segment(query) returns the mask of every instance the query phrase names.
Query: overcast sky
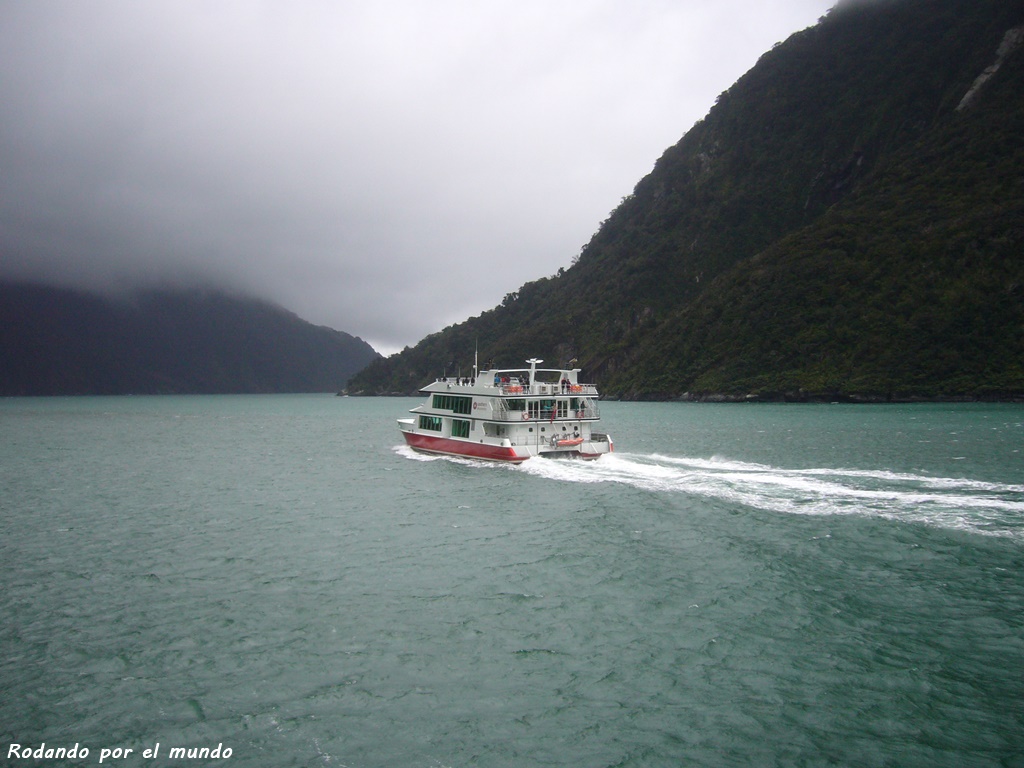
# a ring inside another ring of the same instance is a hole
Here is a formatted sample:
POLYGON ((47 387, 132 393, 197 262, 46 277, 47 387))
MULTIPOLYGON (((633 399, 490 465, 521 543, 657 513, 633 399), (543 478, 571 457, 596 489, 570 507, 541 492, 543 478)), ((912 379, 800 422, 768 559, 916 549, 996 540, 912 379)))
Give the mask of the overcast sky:
POLYGON ((166 282, 212 284, 269 298, 310 321, 358 335, 386 354, 491 307, 524 283, 566 268, 616 205, 672 146, 766 50, 824 16, 835 0, 145 0, 0 0, 0 276, 43 278, 53 283, 106 289, 166 282))

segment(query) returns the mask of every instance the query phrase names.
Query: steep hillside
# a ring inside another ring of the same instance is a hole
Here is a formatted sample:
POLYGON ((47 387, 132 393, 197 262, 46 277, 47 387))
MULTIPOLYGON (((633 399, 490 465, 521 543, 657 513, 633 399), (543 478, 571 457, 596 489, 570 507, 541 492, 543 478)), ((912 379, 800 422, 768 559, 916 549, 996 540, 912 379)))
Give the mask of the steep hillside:
POLYGON ((495 309, 431 336, 388 360, 379 360, 349 383, 366 392, 409 391, 453 362, 467 369, 477 339, 482 356, 509 365, 535 355, 556 361, 574 357, 609 394, 635 398, 726 395, 862 397, 1011 396, 1023 393, 1021 214, 1024 210, 1024 158, 1019 149, 1024 58, 1015 29, 1024 25, 1023 0, 879 0, 840 3, 825 19, 765 54, 676 145, 670 148, 601 227, 568 270, 524 285, 495 309))
POLYGON ((200 291, 155 291, 119 301, 79 292, 35 285, 0 284, 0 395, 146 394, 161 393, 252 393, 338 391, 350 376, 380 356, 362 340, 328 328, 313 326, 294 315, 265 302, 200 291))

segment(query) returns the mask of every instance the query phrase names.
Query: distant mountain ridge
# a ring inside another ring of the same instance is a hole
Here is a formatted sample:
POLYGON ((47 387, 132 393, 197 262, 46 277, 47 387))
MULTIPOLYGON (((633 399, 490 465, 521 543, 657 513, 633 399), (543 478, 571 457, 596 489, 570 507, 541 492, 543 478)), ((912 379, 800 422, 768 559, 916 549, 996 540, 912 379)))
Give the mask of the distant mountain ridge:
POLYGON ((512 366, 534 355, 558 363, 574 358, 608 395, 636 399, 811 399, 1024 398, 1024 98, 1024 0, 849 0, 838 4, 823 20, 764 54, 755 67, 721 95, 709 114, 664 154, 601 226, 571 267, 511 291, 499 307, 427 337, 414 347, 373 363, 349 382, 350 390, 368 393, 409 392, 447 367, 469 369, 477 343, 481 358, 512 366))
POLYGON ((69 395, 336 392, 343 388, 350 376, 380 356, 365 341, 342 332, 311 324, 268 302, 204 290, 151 290, 123 299, 113 299, 85 292, 33 284, 0 282, 0 395, 69 395))

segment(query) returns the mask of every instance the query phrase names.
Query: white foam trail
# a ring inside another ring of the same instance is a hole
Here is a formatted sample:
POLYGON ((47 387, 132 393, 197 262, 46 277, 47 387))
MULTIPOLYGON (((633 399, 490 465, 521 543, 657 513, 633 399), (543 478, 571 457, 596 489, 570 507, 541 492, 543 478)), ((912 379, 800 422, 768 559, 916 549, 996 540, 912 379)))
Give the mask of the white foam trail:
POLYGON ((788 514, 839 515, 861 514, 1024 539, 1024 486, 878 470, 858 470, 835 468, 789 469, 717 458, 710 459, 617 453, 606 456, 596 462, 530 461, 521 466, 523 471, 537 476, 569 482, 616 482, 655 492, 690 494, 788 514))
MULTIPOLYGON (((892 481, 904 481, 937 488, 959 488, 1006 493, 1024 493, 1024 485, 1005 484, 971 480, 964 478, 950 478, 894 472, 885 470, 860 470, 837 468, 833 469, 815 468, 799 470, 787 470, 789 474, 819 476, 841 476, 855 478, 865 478, 892 481)), ((734 468, 742 471, 761 470, 773 470, 773 468, 763 465, 714 459, 706 460, 681 458, 652 454, 651 459, 667 463, 676 463, 686 466, 702 466, 709 469, 722 468, 734 468)))
POLYGON ((399 445, 393 446, 393 451, 404 458, 419 461, 431 462, 444 458, 442 456, 422 453, 414 450, 407 445, 399 445))
POLYGON ((442 461, 469 466, 485 468, 510 468, 512 466, 497 462, 445 454, 430 454, 417 451, 406 445, 395 445, 392 450, 398 455, 411 460, 427 462, 442 461))

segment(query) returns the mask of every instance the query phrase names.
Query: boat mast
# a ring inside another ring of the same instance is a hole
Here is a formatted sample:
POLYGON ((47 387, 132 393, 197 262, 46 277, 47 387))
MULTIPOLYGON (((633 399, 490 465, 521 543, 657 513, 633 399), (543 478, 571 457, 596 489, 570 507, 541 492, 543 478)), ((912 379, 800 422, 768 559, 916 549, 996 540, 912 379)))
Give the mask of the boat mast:
POLYGON ((529 377, 529 385, 531 388, 531 392, 535 381, 536 365, 543 363, 543 360, 534 358, 532 358, 525 361, 530 364, 529 377))

